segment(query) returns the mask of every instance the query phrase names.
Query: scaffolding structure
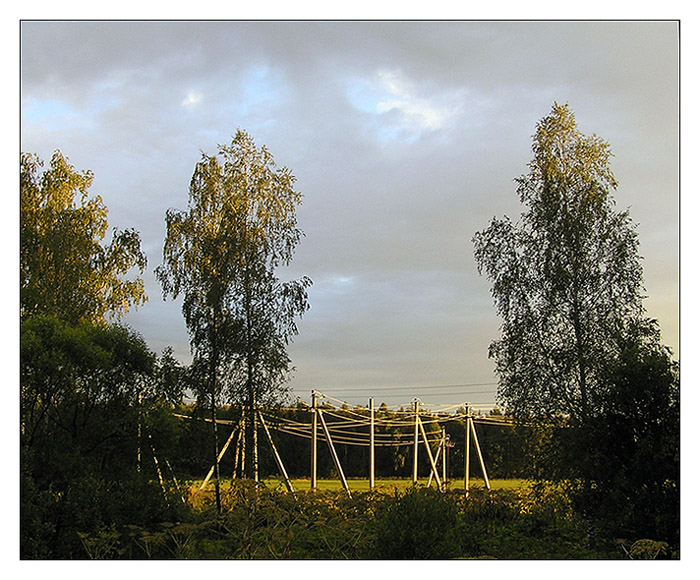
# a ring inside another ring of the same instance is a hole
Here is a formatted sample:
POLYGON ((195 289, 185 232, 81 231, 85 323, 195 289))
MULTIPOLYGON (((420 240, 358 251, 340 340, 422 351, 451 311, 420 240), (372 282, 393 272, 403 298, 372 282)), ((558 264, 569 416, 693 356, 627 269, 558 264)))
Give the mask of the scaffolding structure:
MULTIPOLYGON (((375 451, 377 447, 411 446, 413 453, 413 483, 417 485, 420 448, 424 449, 430 468, 427 486, 431 486, 434 479, 438 490, 445 490, 449 449, 455 445, 446 433, 444 422, 463 421, 465 430, 464 493, 469 494, 470 454, 472 446, 476 451, 486 489, 491 489, 486 466, 474 422, 512 426, 507 421, 482 418, 469 403, 450 406, 441 413, 421 410, 422 402, 416 397, 411 402, 411 411, 395 413, 390 418, 377 416, 373 398, 369 398, 368 413, 349 409, 346 403, 311 390, 310 423, 296 421, 256 409, 254 413, 268 440, 278 469, 284 480, 287 489, 291 494, 295 491, 274 441, 271 431, 309 439, 311 443, 310 456, 310 486, 313 491, 318 488, 318 441, 320 435, 325 440, 338 476, 347 494, 351 497, 351 492, 335 444, 369 446, 368 482, 370 491, 375 488, 375 451), (412 433, 403 431, 397 441, 395 433, 391 435, 377 432, 378 425, 412 429, 412 433), (343 405, 340 409, 329 402, 334 401, 343 405), (448 408, 458 412, 449 415, 445 413, 448 408), (434 428, 430 433, 425 429, 431 424, 434 428), (439 435, 435 431, 435 426, 440 427, 439 435), (333 418, 331 422, 326 421, 326 417, 333 418)), ((234 478, 239 464, 245 461, 242 439, 244 431, 244 416, 243 411, 238 421, 217 419, 217 423, 234 427, 219 453, 217 464, 221 460, 235 437, 234 478)), ((209 471, 197 493, 202 491, 215 473, 216 462, 209 471)), ((184 415, 175 415, 184 419, 192 418, 184 415)))

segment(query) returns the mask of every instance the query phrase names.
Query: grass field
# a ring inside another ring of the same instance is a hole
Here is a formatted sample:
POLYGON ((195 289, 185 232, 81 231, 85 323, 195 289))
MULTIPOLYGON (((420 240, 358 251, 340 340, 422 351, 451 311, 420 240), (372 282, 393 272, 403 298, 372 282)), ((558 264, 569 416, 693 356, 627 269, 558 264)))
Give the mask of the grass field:
MULTIPOLYGON (((412 486, 412 479, 375 479, 375 490, 382 492, 391 493, 395 489, 403 490, 412 486)), ((520 479, 490 479, 491 489, 516 489, 527 484, 526 480, 520 479)), ((341 481, 337 479, 317 479, 317 490, 343 491, 343 486, 341 481)), ((351 492, 360 492, 369 491, 369 479, 348 479, 347 481, 351 492)), ((311 490, 311 482, 309 478, 291 479, 293 490, 302 492, 311 490)), ((278 489, 282 491, 286 491, 285 481, 280 478, 263 479, 263 483, 270 489, 278 489)), ((460 490, 464 489, 464 479, 448 480, 448 489, 460 490)), ((479 478, 470 478, 469 489, 481 489, 485 487, 484 480, 479 478)), ((229 488, 230 479, 220 481, 223 489, 229 488)), ((424 488, 427 484, 427 479, 418 480, 418 486, 424 488)), ((201 481, 190 482, 191 487, 196 489, 201 485, 201 481)), ((206 487, 213 487, 211 480, 206 487)), ((435 489, 435 481, 430 485, 435 489)))

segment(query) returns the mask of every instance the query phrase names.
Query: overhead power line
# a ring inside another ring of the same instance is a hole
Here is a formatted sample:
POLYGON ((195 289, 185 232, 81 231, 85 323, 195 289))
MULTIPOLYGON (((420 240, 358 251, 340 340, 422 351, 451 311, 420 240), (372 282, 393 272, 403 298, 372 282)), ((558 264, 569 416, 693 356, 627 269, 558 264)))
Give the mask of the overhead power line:
MULTIPOLYGON (((493 386, 497 386, 498 382, 486 382, 482 383, 472 383, 422 386, 418 385, 410 386, 400 386, 402 385, 392 386, 362 387, 343 386, 337 387, 324 387, 318 390, 326 391, 334 393, 339 392, 350 392, 355 393, 359 391, 369 391, 367 392, 394 390, 400 391, 404 391, 408 390, 417 391, 437 389, 449 389, 474 387, 493 386)), ((495 388, 482 392, 487 393, 494 392, 495 388)))

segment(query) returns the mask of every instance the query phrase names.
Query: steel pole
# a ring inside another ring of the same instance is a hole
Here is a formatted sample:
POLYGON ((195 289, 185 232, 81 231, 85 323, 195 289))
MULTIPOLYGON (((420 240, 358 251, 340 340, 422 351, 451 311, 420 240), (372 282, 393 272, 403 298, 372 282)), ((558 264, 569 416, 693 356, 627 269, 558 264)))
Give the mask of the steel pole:
POLYGON ((465 413, 466 417, 465 424, 465 478, 464 483, 465 495, 469 495, 469 481, 470 459, 470 418, 469 403, 465 403, 465 413))
POLYGON ((445 484, 447 477, 446 453, 446 432, 445 427, 442 427, 441 449, 443 454, 442 455, 442 480, 445 484))

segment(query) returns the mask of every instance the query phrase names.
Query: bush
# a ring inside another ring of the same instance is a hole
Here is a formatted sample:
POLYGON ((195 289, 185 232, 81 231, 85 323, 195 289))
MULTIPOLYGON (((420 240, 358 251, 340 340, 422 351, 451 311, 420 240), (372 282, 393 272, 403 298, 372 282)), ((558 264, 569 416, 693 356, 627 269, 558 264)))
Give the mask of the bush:
POLYGON ((670 554, 647 541, 613 547, 609 552, 594 552, 587 547, 585 525, 576 515, 562 490, 553 486, 535 485, 526 489, 488 491, 475 488, 466 499, 462 492, 445 492, 415 487, 391 494, 372 492, 354 493, 352 499, 342 492, 326 491, 287 493, 248 481, 236 481, 222 490, 223 513, 217 514, 212 494, 201 493, 197 505, 182 509, 166 505, 157 484, 150 490, 143 489, 129 502, 127 486, 120 490, 108 485, 93 487, 96 500, 79 503, 73 498, 72 534, 68 534, 67 521, 62 522, 64 543, 62 557, 128 559, 385 559, 389 560, 412 559, 490 558, 509 559, 569 559, 643 557, 662 557, 670 554), (118 514, 116 508, 121 505, 125 510, 118 514))
POLYGON ((376 521, 376 541, 374 557, 382 559, 447 559, 457 557, 459 553, 457 518, 457 507, 451 496, 431 489, 421 489, 414 487, 406 490, 403 494, 396 490, 394 496, 386 499, 381 506, 376 521))
POLYGON ((523 559, 580 559, 602 557, 610 557, 610 554, 596 553, 588 549, 584 523, 573 511, 571 505, 562 489, 551 485, 537 483, 528 487, 515 490, 500 490, 496 491, 474 490, 468 498, 460 500, 459 524, 462 557, 473 558, 523 559))

